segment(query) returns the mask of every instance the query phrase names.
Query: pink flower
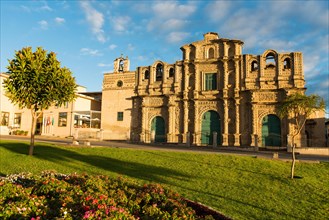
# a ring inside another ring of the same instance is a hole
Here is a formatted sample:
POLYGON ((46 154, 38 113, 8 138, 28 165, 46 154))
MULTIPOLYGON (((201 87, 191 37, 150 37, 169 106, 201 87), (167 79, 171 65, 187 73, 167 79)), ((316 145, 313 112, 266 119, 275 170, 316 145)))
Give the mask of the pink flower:
POLYGON ((92 210, 85 212, 85 213, 83 217, 85 219, 87 219, 94 216, 93 211, 94 210, 92 210))

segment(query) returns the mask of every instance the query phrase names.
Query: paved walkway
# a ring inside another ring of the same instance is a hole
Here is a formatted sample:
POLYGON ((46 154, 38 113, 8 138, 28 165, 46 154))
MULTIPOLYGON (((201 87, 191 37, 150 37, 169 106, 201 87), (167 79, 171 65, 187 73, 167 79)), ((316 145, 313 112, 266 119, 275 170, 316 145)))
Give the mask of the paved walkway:
MULTIPOLYGON (((182 144, 153 144, 135 143, 131 143, 123 141, 99 141, 95 140, 90 142, 92 147, 102 146, 107 147, 122 148, 126 148, 146 150, 155 150, 174 151, 189 152, 208 153, 231 154, 272 159, 291 160, 291 153, 289 153, 284 150, 265 150, 261 149, 257 151, 251 147, 247 148, 237 147, 218 147, 214 148, 210 147, 198 147, 194 146, 188 147, 182 144), (274 154, 277 154, 278 158, 273 158, 277 155, 274 154)), ((64 145, 72 145, 72 138, 44 137, 46 136, 36 136, 36 142, 41 142, 54 143, 64 145)), ((296 159, 300 161, 307 162, 329 162, 329 157, 321 155, 306 155, 296 155, 296 159)), ((8 135, 1 135, 1 139, 6 140, 25 140, 27 141, 31 138, 27 137, 8 135)))

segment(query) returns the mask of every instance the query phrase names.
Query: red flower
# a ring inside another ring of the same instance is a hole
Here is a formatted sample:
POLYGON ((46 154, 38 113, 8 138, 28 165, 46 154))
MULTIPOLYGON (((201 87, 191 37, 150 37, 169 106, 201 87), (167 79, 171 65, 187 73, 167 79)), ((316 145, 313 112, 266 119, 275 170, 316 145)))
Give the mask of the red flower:
POLYGON ((97 204, 98 203, 98 199, 94 199, 92 203, 93 204, 97 204))

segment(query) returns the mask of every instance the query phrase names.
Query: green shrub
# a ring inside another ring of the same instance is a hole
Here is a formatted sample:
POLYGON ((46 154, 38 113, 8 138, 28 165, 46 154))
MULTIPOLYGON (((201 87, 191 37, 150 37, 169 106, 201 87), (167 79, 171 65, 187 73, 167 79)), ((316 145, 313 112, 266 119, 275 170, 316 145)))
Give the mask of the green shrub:
POLYGON ((29 131, 19 130, 15 130, 11 132, 13 133, 11 134, 16 135, 22 135, 27 136, 28 132, 29 131))
MULTIPOLYGON (((115 179, 111 179, 106 176, 94 176, 73 174, 69 175, 58 174, 53 172, 45 172, 40 176, 34 176, 30 174, 24 174, 13 175, 0 179, 0 219, 50 219, 58 218, 73 219, 175 219, 202 219, 205 217, 197 216, 192 208, 187 206, 185 201, 176 193, 157 184, 147 184, 143 186, 137 185, 122 178, 115 179)), ((211 215, 206 219, 212 219, 211 215)))

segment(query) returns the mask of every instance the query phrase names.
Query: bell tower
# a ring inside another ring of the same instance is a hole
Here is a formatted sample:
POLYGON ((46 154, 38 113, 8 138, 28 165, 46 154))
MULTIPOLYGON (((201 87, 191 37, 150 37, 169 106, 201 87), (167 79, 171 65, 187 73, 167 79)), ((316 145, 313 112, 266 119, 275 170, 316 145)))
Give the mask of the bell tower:
POLYGON ((129 71, 129 67, 130 63, 127 55, 125 59, 121 53, 121 56, 120 57, 115 59, 114 62, 114 73, 120 73, 127 72, 129 71))

